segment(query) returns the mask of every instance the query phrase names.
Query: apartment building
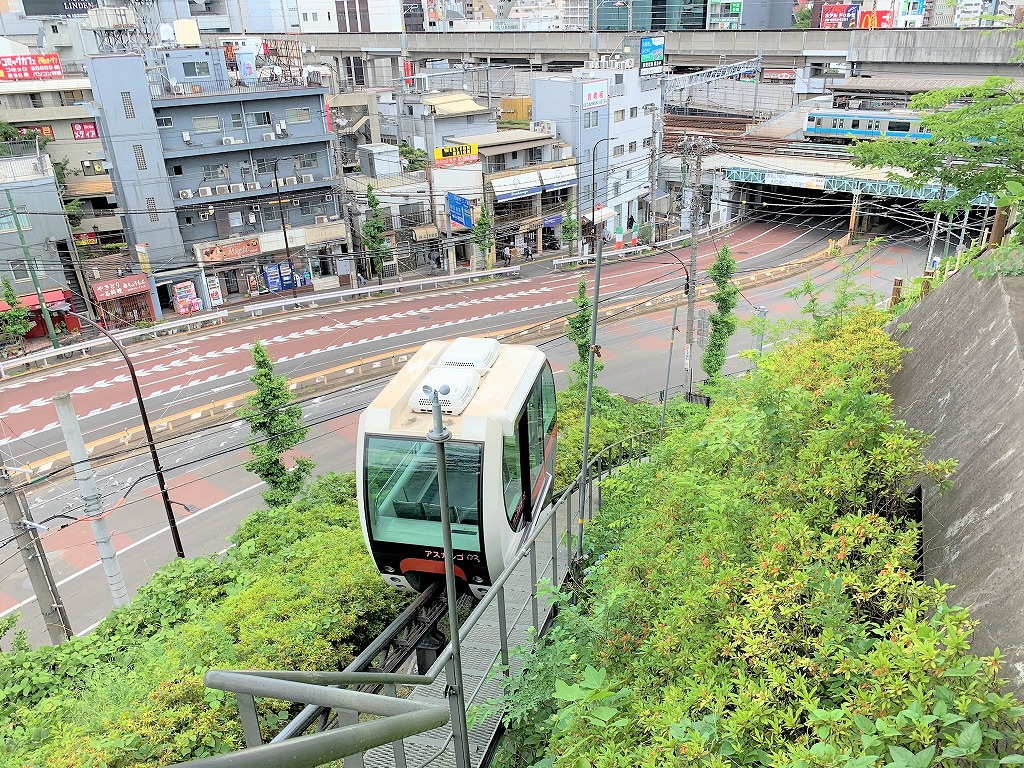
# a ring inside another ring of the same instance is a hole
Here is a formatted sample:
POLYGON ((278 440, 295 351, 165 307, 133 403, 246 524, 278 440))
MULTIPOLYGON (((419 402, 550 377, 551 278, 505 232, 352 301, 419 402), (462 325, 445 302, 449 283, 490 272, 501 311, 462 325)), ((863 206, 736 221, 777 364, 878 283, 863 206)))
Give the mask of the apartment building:
POLYGON ((282 80, 271 71, 258 70, 245 78, 227 68, 223 48, 169 47, 149 50, 148 59, 132 54, 99 55, 88 63, 94 94, 100 108, 100 133, 111 171, 114 190, 121 202, 128 239, 138 257, 139 268, 151 275, 160 308, 187 311, 182 294, 207 307, 260 292, 307 288, 317 274, 333 274, 332 250, 346 247, 347 235, 333 191, 334 171, 333 133, 325 101, 326 89, 298 81, 282 80))

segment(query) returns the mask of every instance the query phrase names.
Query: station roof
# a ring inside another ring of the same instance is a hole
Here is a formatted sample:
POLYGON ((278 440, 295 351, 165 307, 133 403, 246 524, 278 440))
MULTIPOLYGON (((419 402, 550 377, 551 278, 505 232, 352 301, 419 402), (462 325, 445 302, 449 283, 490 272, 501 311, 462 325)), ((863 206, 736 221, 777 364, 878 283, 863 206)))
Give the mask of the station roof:
MULTIPOLYGON (((978 76, 917 77, 880 75, 882 76, 852 76, 842 83, 832 87, 833 92, 852 93, 892 93, 915 94, 940 89, 975 86, 983 83, 986 77, 978 76)), ((1017 86, 1024 86, 1024 81, 1016 80, 1017 86)))

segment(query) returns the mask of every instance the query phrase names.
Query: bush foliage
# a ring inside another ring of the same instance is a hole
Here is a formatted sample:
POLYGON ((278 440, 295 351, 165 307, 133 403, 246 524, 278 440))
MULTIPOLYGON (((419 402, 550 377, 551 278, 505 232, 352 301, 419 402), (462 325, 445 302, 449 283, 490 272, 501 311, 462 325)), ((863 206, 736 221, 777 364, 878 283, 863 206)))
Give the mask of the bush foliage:
MULTIPOLYGON (((127 606, 114 612, 90 634, 59 646, 30 649, 17 638, 11 651, 0 655, 0 766, 62 768, 156 766, 214 754, 241 746, 242 736, 233 696, 204 687, 201 676, 210 668, 342 669, 400 610, 401 595, 383 584, 365 551, 356 513, 353 475, 330 475, 322 477, 288 506, 258 511, 245 520, 233 538, 234 546, 221 557, 176 560, 161 569, 127 606)), ((262 721, 272 724, 288 717, 284 702, 261 701, 262 721)))
POLYGON ((946 484, 954 463, 923 461, 924 436, 894 419, 885 384, 904 353, 880 328, 885 316, 869 308, 818 317, 808 335, 760 361, 757 373, 717 384, 706 424, 670 432, 647 464, 632 467, 602 482, 603 508, 588 533, 589 567, 574 601, 564 598, 559 617, 510 689, 511 752, 517 765, 625 767, 746 765, 863 768, 1022 764, 1021 708, 998 681, 999 657, 972 656, 969 644, 974 625, 965 610, 946 603, 947 586, 917 580, 920 533, 910 493, 918 482, 946 484))

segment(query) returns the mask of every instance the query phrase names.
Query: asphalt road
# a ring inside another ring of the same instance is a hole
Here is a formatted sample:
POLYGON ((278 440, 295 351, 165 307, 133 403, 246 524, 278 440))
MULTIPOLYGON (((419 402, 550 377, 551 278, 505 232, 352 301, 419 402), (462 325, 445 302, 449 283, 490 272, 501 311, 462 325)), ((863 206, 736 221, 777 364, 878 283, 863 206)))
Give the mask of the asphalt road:
MULTIPOLYGON (((525 325, 561 317, 572 311, 578 280, 589 272, 544 274, 509 282, 475 285, 442 294, 421 294, 228 326, 223 331, 191 337, 179 344, 159 344, 132 355, 138 368, 149 372, 142 385, 152 418, 248 388, 243 340, 264 337, 280 371, 291 377, 391 349, 405 348, 429 339, 525 325), (189 368, 171 363, 203 357, 189 368)), ((160 452, 187 556, 209 555, 222 550, 239 521, 260 504, 258 480, 240 468, 247 455, 248 428, 236 422, 161 443, 160 452)), ((53 416, 52 404, 30 406, 60 388, 79 388, 74 398, 89 438, 138 422, 135 405, 116 378, 124 371, 122 363, 108 359, 98 366, 73 366, 4 388, 0 417, 8 442, 2 449, 5 464, 21 464, 64 448, 58 431, 42 421, 53 416)), ((123 504, 109 518, 121 567, 132 593, 174 554, 148 456, 135 452, 98 472, 108 508, 131 489, 123 504)), ((655 398, 665 384, 672 312, 668 310, 603 324, 599 327, 604 369, 598 383, 624 395, 655 398)), ((80 523, 57 529, 64 520, 56 519, 43 539, 74 629, 83 632, 105 616, 111 605, 89 526, 80 523)), ((355 433, 359 410, 374 397, 380 384, 368 384, 306 401, 303 414, 312 431, 302 449, 317 462, 318 471, 353 469, 355 433)), ((780 264, 821 247, 829 231, 760 225, 735 232, 728 238, 743 270, 780 264)), ((608 264, 601 278, 603 308, 682 287, 682 271, 673 256, 657 255, 636 261, 608 264)), ((20 609, 32 642, 46 639, 20 558, 12 545, 0 550, 0 612, 20 609)), ((61 476, 29 487, 28 496, 36 519, 81 512, 74 482, 61 476)), ((894 246, 872 257, 871 272, 860 279, 887 294, 894 276, 908 276, 924 259, 904 248, 894 246)), ((766 305, 771 319, 793 314, 798 307, 781 295, 803 278, 794 278, 743 294, 737 313, 752 316, 754 306, 766 305)), ((558 388, 566 384, 565 369, 577 352, 564 338, 541 344, 553 363, 558 388)), ((682 363, 684 308, 680 309, 671 387, 686 385, 689 376, 682 363)), ((755 344, 743 328, 734 339, 726 373, 744 369, 752 364, 735 354, 755 344)), ((841 264, 827 263, 806 274, 821 286, 839 276, 841 264)), ((703 270, 714 246, 701 258, 703 270)), ((0 539, 9 535, 3 524, 0 539)))

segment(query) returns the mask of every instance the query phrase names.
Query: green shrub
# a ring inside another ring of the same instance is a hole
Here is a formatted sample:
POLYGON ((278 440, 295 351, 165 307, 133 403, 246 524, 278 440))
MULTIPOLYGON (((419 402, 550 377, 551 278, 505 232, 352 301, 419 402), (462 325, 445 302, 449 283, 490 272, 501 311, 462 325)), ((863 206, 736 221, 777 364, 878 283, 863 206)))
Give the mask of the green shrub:
POLYGON ((868 766, 987 765, 1024 763, 1020 722, 1024 711, 998 681, 999 656, 977 657, 969 651, 974 624, 964 609, 946 604, 947 587, 916 580, 919 531, 907 493, 922 478, 945 485, 954 463, 923 461, 924 436, 894 419, 884 385, 903 353, 881 330, 882 313, 858 309, 814 326, 813 333, 763 359, 753 375, 716 385, 713 408, 702 428, 670 432, 645 465, 631 466, 602 483, 603 508, 587 535, 590 563, 574 604, 565 600, 554 628, 510 687, 511 750, 520 765, 656 767, 677 765, 868 766))

